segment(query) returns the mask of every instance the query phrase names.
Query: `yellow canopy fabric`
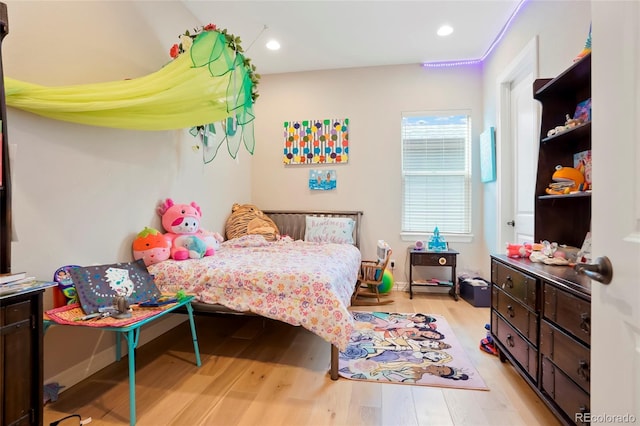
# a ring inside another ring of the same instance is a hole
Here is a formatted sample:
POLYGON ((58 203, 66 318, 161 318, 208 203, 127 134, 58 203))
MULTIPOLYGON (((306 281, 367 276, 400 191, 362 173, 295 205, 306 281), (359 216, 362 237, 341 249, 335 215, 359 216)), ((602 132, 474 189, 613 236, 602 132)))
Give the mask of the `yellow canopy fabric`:
POLYGON ((169 130, 201 126, 234 117, 239 125, 247 124, 254 119, 252 94, 254 90, 249 62, 243 55, 228 46, 225 35, 215 31, 204 31, 196 37, 189 51, 180 55, 158 71, 143 77, 119 81, 58 87, 46 87, 5 77, 6 105, 49 118, 88 125, 141 130, 169 130))

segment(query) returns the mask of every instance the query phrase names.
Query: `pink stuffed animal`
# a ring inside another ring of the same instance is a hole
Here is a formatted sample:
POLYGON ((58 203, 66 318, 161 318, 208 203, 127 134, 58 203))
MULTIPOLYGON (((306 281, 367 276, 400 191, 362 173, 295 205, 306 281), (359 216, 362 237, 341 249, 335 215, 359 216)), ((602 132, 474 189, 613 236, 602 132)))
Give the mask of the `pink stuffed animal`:
POLYGON ((187 204, 175 204, 172 199, 168 198, 157 206, 157 212, 161 217, 162 225, 167 232, 163 235, 171 245, 171 258, 175 260, 196 259, 215 254, 215 246, 212 242, 213 237, 206 231, 200 229, 201 211, 200 207, 194 202, 187 204))

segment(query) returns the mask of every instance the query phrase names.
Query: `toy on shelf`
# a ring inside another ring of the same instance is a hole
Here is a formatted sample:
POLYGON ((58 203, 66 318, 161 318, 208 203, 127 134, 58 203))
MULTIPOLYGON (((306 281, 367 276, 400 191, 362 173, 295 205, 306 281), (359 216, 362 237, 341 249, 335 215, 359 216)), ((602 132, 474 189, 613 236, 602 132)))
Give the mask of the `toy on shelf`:
POLYGON ((524 258, 529 257, 532 251, 532 243, 517 244, 507 243, 506 248, 506 253, 508 257, 513 258, 524 258))
POLYGON ((438 252, 447 250, 447 244, 443 237, 440 235, 439 228, 436 226, 434 230, 433 235, 428 243, 428 250, 438 252))
POLYGON ((560 266, 571 266, 577 261, 579 252, 578 248, 565 245, 560 245, 556 242, 550 242, 546 240, 541 242, 541 248, 538 250, 534 250, 528 258, 533 262, 544 263, 544 264, 560 266))
POLYGON ((565 121, 564 125, 556 126, 555 128, 551 129, 547 132, 547 137, 554 136, 576 127, 583 124, 589 120, 585 120, 584 114, 580 113, 580 115, 574 115, 573 119, 569 114, 565 114, 565 121))
POLYGON ((592 104, 591 97, 581 102, 579 102, 574 113, 574 119, 579 120, 580 124, 586 123, 591 121, 591 114, 592 104))
POLYGON ((583 174, 584 178, 584 190, 592 190, 592 159, 591 150, 586 150, 581 152, 574 154, 574 167, 583 174))
POLYGON ((590 26, 588 36, 586 40, 585 44, 582 50, 577 56, 574 60, 574 62, 576 62, 580 60, 592 52, 592 33, 591 24, 590 26))
POLYGON ((541 251, 543 248, 543 243, 536 243, 526 242, 521 244, 509 243, 506 244, 506 255, 511 258, 528 258, 533 252, 537 251, 541 251))
POLYGON ((564 195, 586 190, 584 184, 585 180, 583 174, 578 170, 572 167, 564 167, 559 165, 555 167, 555 171, 552 176, 552 181, 546 190, 546 193, 552 195, 564 195))

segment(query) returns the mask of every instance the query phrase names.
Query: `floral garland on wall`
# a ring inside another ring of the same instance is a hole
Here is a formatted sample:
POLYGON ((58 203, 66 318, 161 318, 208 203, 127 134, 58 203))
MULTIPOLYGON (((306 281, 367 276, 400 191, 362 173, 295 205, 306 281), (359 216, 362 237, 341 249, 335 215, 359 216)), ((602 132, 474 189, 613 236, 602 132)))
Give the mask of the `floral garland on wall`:
MULTIPOLYGON (((257 88, 260 77, 250 59, 245 57, 240 38, 230 33, 225 29, 219 30, 215 24, 210 23, 195 29, 191 32, 187 30, 179 36, 180 42, 172 45, 168 53, 173 60, 186 53, 190 54, 194 66, 209 66, 212 76, 232 70, 223 68, 211 67, 212 59, 218 57, 218 53, 223 54, 214 49, 210 52, 205 51, 201 52, 198 48, 199 41, 205 37, 216 37, 224 42, 229 49, 235 53, 234 68, 240 65, 250 82, 250 97, 246 97, 246 102, 250 99, 252 105, 259 96, 257 88)), ((241 141, 244 141, 245 148, 252 155, 255 145, 252 122, 242 117, 230 117, 218 122, 199 125, 191 128, 189 132, 195 137, 200 136, 202 144, 203 160, 206 164, 214 159, 221 145, 226 142, 228 151, 231 157, 235 159, 239 150, 241 141)), ((228 87, 237 90, 238 78, 234 76, 228 87)), ((196 144, 193 149, 201 149, 196 144)))
MULTIPOLYGON (((169 53, 172 59, 176 59, 181 54, 190 51, 197 36, 203 32, 216 32, 225 37, 228 47, 238 54, 245 54, 241 44, 241 38, 228 33, 227 29, 218 30, 215 24, 209 23, 209 24, 193 29, 193 34, 187 29, 184 34, 179 36, 180 42, 175 44, 170 48, 169 53)), ((252 88, 251 97, 254 104, 259 96, 257 88, 260 77, 256 72, 256 66, 251 64, 251 59, 243 57, 243 64, 252 82, 252 88)))

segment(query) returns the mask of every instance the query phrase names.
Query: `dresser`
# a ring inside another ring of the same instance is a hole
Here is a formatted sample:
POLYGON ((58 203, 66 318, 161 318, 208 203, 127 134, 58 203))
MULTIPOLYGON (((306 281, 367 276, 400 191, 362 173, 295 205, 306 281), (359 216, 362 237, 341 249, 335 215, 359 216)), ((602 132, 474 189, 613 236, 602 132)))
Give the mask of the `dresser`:
POLYGON ((590 412, 590 318, 591 282, 587 277, 577 274, 572 268, 565 266, 553 266, 532 262, 527 259, 513 259, 503 255, 492 255, 491 260, 491 333, 502 361, 511 363, 563 424, 581 424, 582 414, 590 412))
POLYGON ((43 306, 42 296, 45 288, 40 288, 0 297, 0 390, 0 408, 1 418, 0 425, 41 425, 43 421, 43 306))

